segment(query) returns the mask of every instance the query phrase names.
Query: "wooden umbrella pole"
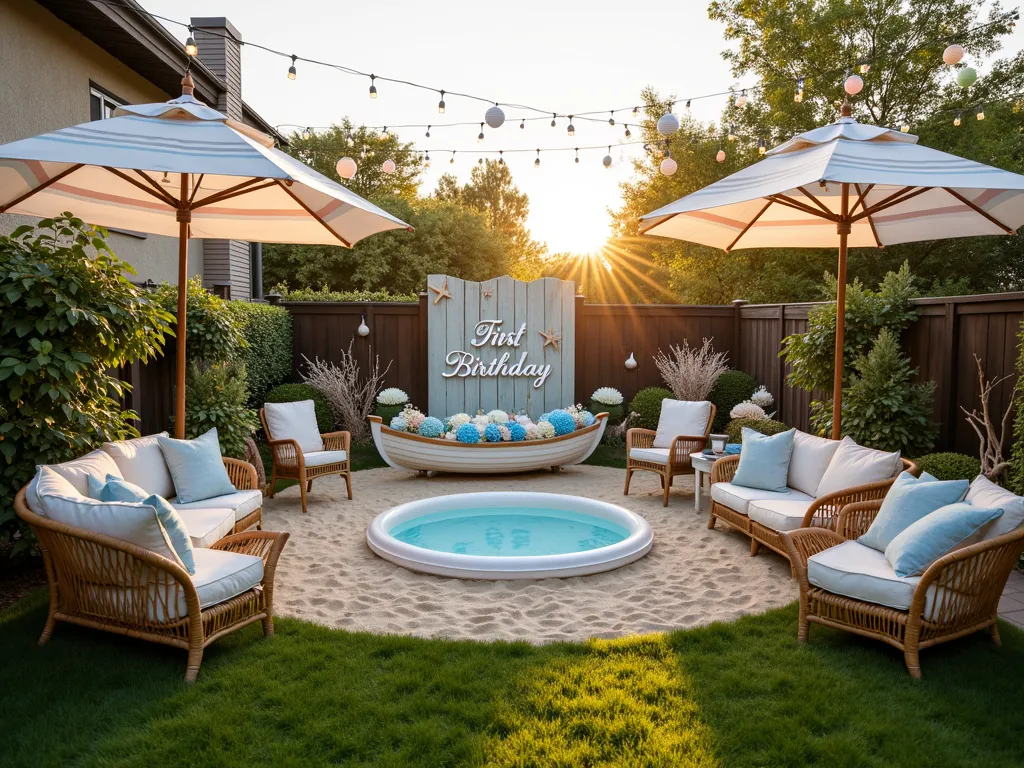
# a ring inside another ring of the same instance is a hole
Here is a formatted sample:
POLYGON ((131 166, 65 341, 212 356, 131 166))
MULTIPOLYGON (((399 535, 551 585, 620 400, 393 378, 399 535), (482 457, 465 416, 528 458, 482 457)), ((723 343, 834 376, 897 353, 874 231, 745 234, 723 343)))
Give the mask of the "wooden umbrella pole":
POLYGON ((176 439, 185 439, 185 389, 186 367, 186 317, 187 299, 189 226, 191 219, 191 211, 189 207, 188 175, 182 172, 181 179, 179 205, 177 216, 179 227, 178 297, 176 332, 177 336, 176 359, 176 386, 175 435, 176 439))
POLYGON ((842 427, 841 422, 844 350, 844 329, 845 299, 847 276, 847 262, 848 236, 851 230, 849 211, 849 184, 844 182, 841 186, 841 211, 837 227, 839 238, 839 252, 837 284, 836 331, 835 343, 832 438, 838 440, 841 436, 842 427))

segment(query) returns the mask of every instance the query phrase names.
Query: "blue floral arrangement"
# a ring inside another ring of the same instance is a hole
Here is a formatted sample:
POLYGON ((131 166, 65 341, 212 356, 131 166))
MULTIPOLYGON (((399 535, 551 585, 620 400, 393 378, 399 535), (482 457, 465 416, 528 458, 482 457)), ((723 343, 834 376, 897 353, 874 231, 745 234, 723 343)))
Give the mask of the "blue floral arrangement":
POLYGON ((576 430, 576 421, 566 410, 556 409, 549 414, 547 421, 551 424, 555 431, 556 436, 566 435, 576 430))
POLYGON ((445 431, 443 421, 434 417, 426 417, 418 429, 418 434, 423 437, 432 438, 442 437, 445 431))
POLYGON ((497 424, 490 424, 485 428, 484 436, 487 442, 501 442, 501 432, 497 424))
POLYGON ((400 416, 396 416, 391 419, 391 421, 389 425, 392 430, 401 431, 407 431, 408 427, 408 424, 406 420, 400 416))
POLYGON ((542 414, 538 420, 538 422, 545 421, 549 421, 551 415, 550 411, 546 413, 542 414))
POLYGON ((596 417, 591 413, 585 410, 583 413, 584 422, 584 426, 587 427, 592 426, 596 421, 596 417))
POLYGON ((469 423, 461 426, 456 433, 456 440, 461 443, 474 444, 479 442, 480 436, 478 429, 474 424, 469 423))
POLYGON ((509 422, 507 426, 510 432, 511 441, 516 442, 525 440, 526 436, 526 428, 522 425, 516 422, 509 422))

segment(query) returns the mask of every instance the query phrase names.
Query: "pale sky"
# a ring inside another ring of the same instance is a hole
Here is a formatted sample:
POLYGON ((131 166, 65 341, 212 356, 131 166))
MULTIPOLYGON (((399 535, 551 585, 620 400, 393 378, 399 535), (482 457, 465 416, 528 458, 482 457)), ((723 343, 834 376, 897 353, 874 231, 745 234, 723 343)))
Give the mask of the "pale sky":
MULTIPOLYGON (((720 25, 707 19, 707 0, 647 3, 637 7, 619 2, 515 2, 382 0, 358 4, 333 0, 141 0, 146 10, 184 22, 191 16, 226 16, 247 40, 308 57, 444 89, 565 113, 636 105, 645 85, 681 98, 757 84, 733 80, 719 52, 726 46, 720 25)), ((553 251, 587 252, 599 246, 609 234, 607 208, 619 207, 619 183, 631 176, 630 158, 642 152, 640 146, 616 147, 623 138, 623 124, 635 119, 629 111, 615 113, 616 126, 575 120, 575 138, 567 136, 565 118, 552 130, 549 118, 519 126, 519 118, 537 114, 505 107, 506 123, 497 131, 485 127, 485 142, 477 144, 478 125, 431 129, 430 140, 417 128, 395 130, 402 139, 431 152, 432 166, 426 172, 421 193, 432 192, 441 173, 453 172, 465 182, 482 149, 530 149, 505 156, 518 187, 530 197, 530 231, 553 251), (614 166, 607 170, 600 163, 607 150, 581 152, 578 166, 572 152, 541 153, 541 169, 534 170, 535 148, 588 146, 611 145, 614 166), (440 150, 460 149, 454 166, 440 150)), ((438 94, 378 80, 378 99, 368 98, 369 79, 299 62, 297 80, 287 80, 288 59, 243 46, 243 98, 270 123, 327 126, 347 116, 360 125, 483 121, 488 104, 448 95, 445 115, 437 114, 438 94)), ((725 98, 692 102, 693 116, 703 120, 717 119, 725 98)), ((1009 48, 1019 50, 1024 36, 1019 29, 1009 48)), ((167 27, 183 40, 187 32, 174 24, 167 27)))

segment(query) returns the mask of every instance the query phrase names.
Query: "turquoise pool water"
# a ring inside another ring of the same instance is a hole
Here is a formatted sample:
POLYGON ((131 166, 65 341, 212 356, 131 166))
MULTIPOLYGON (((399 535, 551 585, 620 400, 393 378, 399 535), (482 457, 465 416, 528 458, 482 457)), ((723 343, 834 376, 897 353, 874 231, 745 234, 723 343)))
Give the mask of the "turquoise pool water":
POLYGON ((630 535, 625 528, 595 516, 563 510, 529 507, 494 507, 454 510, 423 515, 397 525, 388 532, 392 537, 407 544, 439 552, 484 556, 529 556, 563 554, 593 550, 623 541, 630 535))

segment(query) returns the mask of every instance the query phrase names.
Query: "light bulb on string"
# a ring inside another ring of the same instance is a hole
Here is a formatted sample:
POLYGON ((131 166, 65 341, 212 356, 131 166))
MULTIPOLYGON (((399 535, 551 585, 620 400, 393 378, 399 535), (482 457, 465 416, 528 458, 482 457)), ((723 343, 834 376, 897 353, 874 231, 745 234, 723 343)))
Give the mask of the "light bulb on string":
POLYGON ((578 155, 579 147, 575 148, 575 163, 579 165, 579 157, 578 155))
POLYGON ((198 48, 193 36, 194 28, 189 24, 188 30, 189 34, 185 42, 185 50, 188 56, 195 57, 198 55, 198 48))
POLYGON ((985 119, 985 116, 983 106, 979 106, 976 115, 976 120, 981 121, 985 119))
POLYGON ((747 92, 745 88, 741 92, 740 96, 736 99, 735 104, 737 108, 743 108, 747 102, 747 92))
POLYGON ((610 152, 611 148, 609 144, 608 149, 608 154, 602 159, 602 163, 605 168, 611 168, 613 161, 610 152))
POLYGON ((553 128, 557 127, 556 126, 556 119, 555 119, 557 116, 554 112, 552 118, 550 125, 553 128))
POLYGON ((306 127, 301 134, 301 138, 304 140, 309 140, 311 137, 311 127, 306 127))
POLYGON ((445 92, 442 88, 439 93, 441 98, 438 104, 438 113, 443 114, 445 113, 446 107, 444 99, 445 92))
POLYGON ((534 163, 534 167, 539 170, 541 162, 540 159, 540 149, 536 150, 537 155, 535 160, 534 163))
POLYGON ((764 138, 760 138, 758 141, 758 151, 759 155, 764 155, 767 149, 766 147, 766 143, 764 138))
POLYGON ((901 124, 900 131, 904 133, 905 133, 909 132, 910 128, 909 122, 905 121, 901 124))
POLYGON ((525 129, 525 119, 526 118, 522 119, 519 127, 521 128, 519 129, 525 129))
POLYGON ((631 136, 631 132, 629 128, 628 124, 626 124, 625 127, 624 135, 625 139, 629 139, 631 136))
POLYGON ((961 124, 961 118, 962 112, 958 111, 954 119, 953 124, 954 126, 959 127, 961 124))
POLYGON ((691 106, 691 101, 692 100, 688 99, 685 103, 685 109, 690 112, 691 106))
POLYGON ((803 101, 804 91, 804 84, 805 82, 803 77, 797 78, 796 90, 794 96, 794 103, 800 103, 803 101))
POLYGON ((297 76, 297 72, 295 64, 297 59, 297 55, 291 55, 291 65, 289 66, 287 75, 289 80, 295 80, 297 76))
POLYGON ((425 152, 424 163, 425 168, 429 168, 431 164, 429 153, 428 151, 426 154, 425 152))
POLYGON ((167 171, 164 171, 163 174, 161 181, 162 184, 168 184, 168 186, 171 182, 167 171))
POLYGON ((572 122, 573 118, 573 114, 568 116, 569 122, 567 129, 567 135, 571 137, 575 135, 575 128, 572 122))
POLYGON ((452 156, 449 162, 452 165, 456 164, 455 163, 455 159, 456 151, 452 151, 452 156))
POLYGON ((504 165, 503 154, 503 150, 499 150, 499 157, 498 164, 500 165, 504 165))
POLYGON ((377 90, 375 84, 376 75, 372 74, 370 75, 371 83, 369 90, 369 96, 372 100, 377 98, 377 90))
POLYGON ((480 132, 478 135, 477 139, 478 143, 482 143, 485 139, 485 135, 483 131, 483 125, 484 125, 481 121, 480 126, 480 132))
POLYGON ((871 60, 866 58, 862 58, 857 61, 857 69, 860 74, 866 74, 870 71, 871 65, 871 60))
POLYGON ((428 124, 427 127, 427 129, 425 135, 426 138, 430 138, 430 129, 432 126, 428 124))
POLYGON ((639 107, 635 106, 632 111, 633 116, 637 116, 639 111, 639 107))
POLYGON ((735 142, 737 139, 737 137, 734 124, 730 124, 727 137, 730 142, 735 142))
POLYGON ((478 159, 478 165, 482 165, 483 163, 483 158, 481 157, 479 158, 478 159))

